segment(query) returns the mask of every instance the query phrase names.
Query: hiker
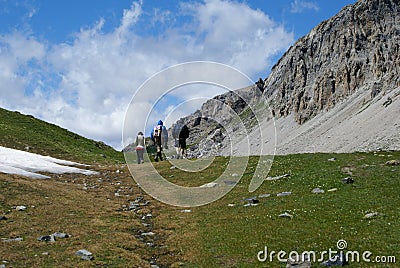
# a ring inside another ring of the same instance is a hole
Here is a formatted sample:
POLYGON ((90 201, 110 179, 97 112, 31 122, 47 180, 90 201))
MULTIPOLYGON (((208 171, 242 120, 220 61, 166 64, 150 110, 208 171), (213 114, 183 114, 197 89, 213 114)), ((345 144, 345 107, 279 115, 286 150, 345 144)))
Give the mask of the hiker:
POLYGON ((137 154, 137 163, 139 164, 144 163, 144 158, 143 158, 145 146, 145 141, 144 136, 142 132, 138 132, 138 134, 136 138, 135 144, 136 148, 135 147, 137 154))
POLYGON ((186 158, 186 140, 189 136, 189 130, 186 124, 184 124, 181 128, 179 133, 178 140, 178 145, 179 151, 178 156, 180 156, 182 158, 186 158))
POLYGON ((174 140, 174 145, 176 152, 176 158, 178 159, 182 156, 180 155, 179 140, 179 135, 181 130, 183 126, 184 125, 177 123, 179 124, 175 124, 172 129, 172 136, 174 140))
POLYGON ((168 132, 164 124, 162 127, 162 134, 161 138, 162 148, 163 150, 167 150, 168 148, 168 132))
POLYGON ((162 138, 163 124, 162 120, 159 120, 157 124, 153 128, 150 135, 151 139, 155 145, 157 149, 157 154, 155 158, 155 160, 157 163, 160 159, 162 162, 162 138))
POLYGON ((176 159, 178 159, 180 158, 179 141, 179 132, 181 132, 182 125, 180 124, 175 124, 172 128, 172 138, 174 138, 174 145, 176 153, 176 159))

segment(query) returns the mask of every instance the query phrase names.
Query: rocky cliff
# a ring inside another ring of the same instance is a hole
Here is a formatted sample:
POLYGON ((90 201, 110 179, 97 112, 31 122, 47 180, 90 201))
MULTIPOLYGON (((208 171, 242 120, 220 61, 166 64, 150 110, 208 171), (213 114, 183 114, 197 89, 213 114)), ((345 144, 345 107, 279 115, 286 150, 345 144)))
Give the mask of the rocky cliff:
MULTIPOLYGON (((248 88, 240 90, 252 96, 252 103, 260 100, 259 92, 263 92, 271 109, 271 114, 275 117, 277 124, 273 126, 269 123, 270 131, 276 127, 281 130, 290 128, 290 132, 283 131, 280 140, 282 153, 289 153, 309 151, 306 145, 298 142, 303 139, 306 144, 308 138, 330 139, 325 134, 331 131, 336 136, 348 130, 337 128, 343 121, 362 120, 367 121, 356 130, 351 129, 354 124, 348 126, 350 133, 361 131, 371 117, 379 110, 379 118, 375 118, 375 125, 390 130, 390 132, 381 131, 374 134, 366 134, 362 144, 351 142, 352 146, 343 145, 344 139, 336 139, 337 147, 333 144, 327 146, 325 141, 317 148, 313 145, 316 151, 343 151, 368 150, 377 146, 375 140, 385 140, 384 147, 391 149, 400 148, 398 136, 400 124, 399 119, 389 120, 387 124, 393 123, 393 129, 382 123, 385 118, 391 118, 400 112, 399 90, 400 80, 400 0, 361 0, 354 4, 344 7, 337 15, 315 27, 310 33, 297 41, 281 58, 275 65, 267 78, 248 88), (391 109, 381 109, 388 100, 392 105, 391 109), (336 121, 330 121, 330 127, 321 127, 326 122, 335 117, 336 121), (289 148, 290 144, 296 144, 295 148, 289 148), (318 132, 314 124, 319 126, 318 132), (295 132, 297 136, 290 136, 295 132), (254 90, 259 87, 261 91, 254 90)), ((226 133, 234 129, 230 123, 233 119, 224 112, 224 106, 230 106, 244 121, 247 129, 251 128, 254 116, 248 111, 246 103, 233 92, 229 92, 206 102, 200 110, 187 117, 180 119, 180 123, 187 123, 191 129, 191 143, 196 144, 192 149, 193 156, 204 155, 204 151, 197 145, 202 143, 215 148, 207 151, 205 155, 217 153, 227 147, 226 133), (223 122, 224 128, 216 122, 223 122)), ((268 124, 262 124, 264 129, 268 129, 268 124)), ((258 141, 252 141, 257 147, 258 141)))
POLYGON ((313 117, 321 111, 328 110, 360 88, 370 91, 370 97, 373 98, 382 91, 389 90, 400 85, 400 6, 398 0, 363 0, 343 8, 339 14, 315 27, 310 33, 299 40, 289 49, 273 68, 271 74, 265 81, 264 86, 266 93, 270 99, 276 117, 286 116, 293 112, 297 123, 301 124, 313 117))

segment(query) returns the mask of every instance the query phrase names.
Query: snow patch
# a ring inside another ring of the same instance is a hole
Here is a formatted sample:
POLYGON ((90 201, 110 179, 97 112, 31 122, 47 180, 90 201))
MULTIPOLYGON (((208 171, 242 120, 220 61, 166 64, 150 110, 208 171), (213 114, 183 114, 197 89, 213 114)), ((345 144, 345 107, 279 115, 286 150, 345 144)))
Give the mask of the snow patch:
POLYGON ((78 168, 71 166, 87 166, 82 164, 74 162, 53 158, 49 156, 44 156, 37 154, 22 151, 8 148, 0 146, 0 173, 15 174, 29 177, 34 178, 42 179, 51 178, 48 176, 36 173, 37 172, 45 172, 58 174, 67 173, 79 173, 89 175, 97 174, 97 172, 78 168))

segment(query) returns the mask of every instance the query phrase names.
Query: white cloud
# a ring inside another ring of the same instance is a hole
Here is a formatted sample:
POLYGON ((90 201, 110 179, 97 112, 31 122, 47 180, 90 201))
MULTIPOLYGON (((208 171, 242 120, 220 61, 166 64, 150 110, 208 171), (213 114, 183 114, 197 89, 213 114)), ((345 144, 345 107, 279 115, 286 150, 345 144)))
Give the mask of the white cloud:
POLYGON ((194 19, 191 26, 196 35, 195 45, 198 50, 201 51, 200 55, 204 58, 208 58, 228 64, 251 76, 260 71, 265 71, 266 66, 272 64, 269 61, 272 55, 279 51, 285 50, 293 40, 293 35, 286 31, 266 14, 259 10, 252 9, 245 4, 232 1, 214 0, 208 0, 203 3, 191 4, 182 4, 182 9, 192 15, 194 19))
MULTIPOLYGON (((172 19, 168 10, 160 10, 150 13, 155 15, 147 22, 143 10, 145 3, 133 2, 130 8, 123 11, 119 26, 108 32, 103 31, 106 20, 101 18, 90 27, 82 27, 80 31, 74 34, 74 40, 69 43, 49 44, 39 41, 31 34, 16 32, 0 36, 0 88, 2 96, 0 103, 3 107, 31 114, 90 138, 101 140, 121 150, 121 136, 125 111, 135 91, 150 77, 157 72, 172 65, 193 60, 210 60, 230 65, 252 77, 261 72, 266 74, 272 64, 271 59, 278 52, 284 51, 293 41, 293 34, 287 31, 261 11, 252 9, 245 4, 233 1, 211 0, 188 4, 183 3, 175 20, 172 19), (171 23, 159 36, 141 35, 134 29, 148 24, 155 26, 158 22, 165 24, 171 23), (185 16, 185 24, 179 24, 179 16, 185 16)), ((137 107, 137 119, 130 123, 133 134, 142 129, 147 115, 140 112, 141 107, 137 107)), ((143 107, 151 107, 153 99, 159 93, 148 90, 143 96, 143 107)), ((181 97, 188 99, 199 96, 198 90, 191 93, 186 91, 181 97)), ((180 110, 179 115, 192 112, 193 108, 185 104, 185 110, 180 110)), ((213 91, 209 90, 210 98, 213 91)))
POLYGON ((294 0, 291 4, 291 8, 290 12, 293 13, 300 13, 307 9, 311 9, 315 11, 319 11, 319 5, 313 2, 298 0, 294 0))

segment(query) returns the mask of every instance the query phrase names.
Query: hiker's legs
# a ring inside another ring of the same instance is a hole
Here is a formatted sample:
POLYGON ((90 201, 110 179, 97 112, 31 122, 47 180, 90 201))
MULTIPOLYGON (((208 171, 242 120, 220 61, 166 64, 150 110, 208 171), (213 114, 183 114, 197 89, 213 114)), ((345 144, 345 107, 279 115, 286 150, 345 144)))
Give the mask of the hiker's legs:
POLYGON ((157 152, 156 156, 155 161, 162 160, 160 161, 164 160, 162 158, 162 149, 160 145, 157 145, 157 152))
POLYGON ((140 158, 140 150, 136 150, 137 154, 137 164, 140 164, 141 159, 140 158))
POLYGON ((179 159, 180 157, 180 152, 179 143, 178 139, 175 139, 174 141, 174 145, 176 152, 176 158, 179 159))
POLYGON ((137 150, 137 163, 140 164, 144 162, 143 153, 144 155, 144 150, 137 150))
POLYGON ((186 158, 186 152, 185 148, 182 148, 180 149, 181 151, 180 150, 181 158, 186 158))
POLYGON ((179 139, 180 154, 181 158, 185 158, 184 157, 186 158, 186 140, 184 139, 179 139))

